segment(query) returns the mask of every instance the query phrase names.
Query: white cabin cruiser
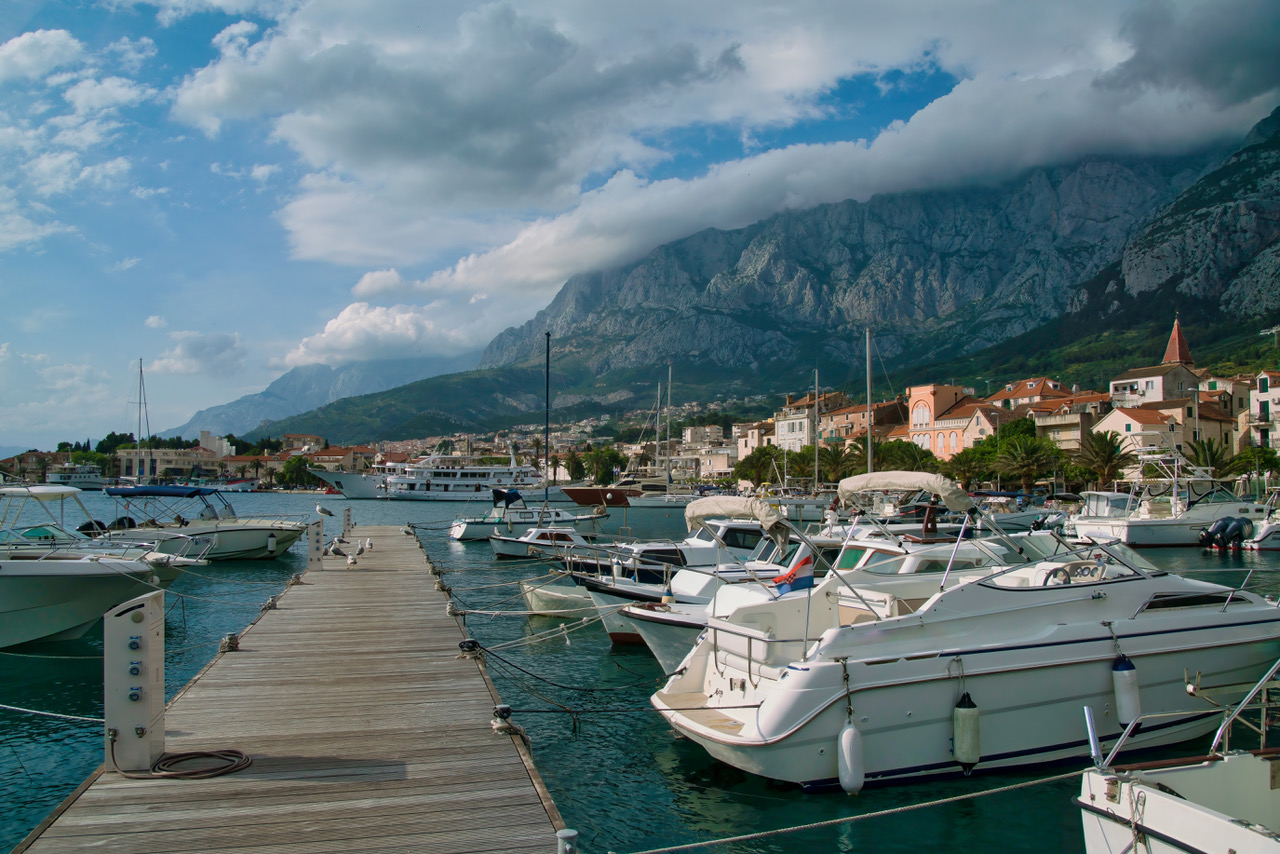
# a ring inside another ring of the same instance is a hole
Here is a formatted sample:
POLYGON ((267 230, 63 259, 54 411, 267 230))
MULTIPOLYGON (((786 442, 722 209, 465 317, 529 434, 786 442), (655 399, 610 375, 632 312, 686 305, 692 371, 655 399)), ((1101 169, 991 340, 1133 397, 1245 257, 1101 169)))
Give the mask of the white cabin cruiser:
MULTIPOLYGON (((707 630, 652 703, 679 733, 702 745, 712 756, 753 774, 812 787, 836 786, 855 792, 866 781, 884 781, 1016 766, 1089 754, 1078 712, 1083 704, 1102 710, 1102 741, 1115 743, 1124 727, 1112 674, 1122 657, 1136 669, 1134 693, 1144 712, 1164 712, 1185 706, 1184 673, 1198 673, 1213 683, 1253 682, 1280 653, 1280 609, 1255 594, 1161 572, 1118 543, 1074 549, 1049 531, 1024 535, 978 539, 964 544, 988 553, 987 565, 1006 566, 976 579, 958 577, 956 559, 942 574, 899 574, 889 561, 876 567, 891 579, 861 587, 832 572, 815 587, 763 601, 756 595, 727 585, 716 598, 723 610, 708 619, 707 630)), ((1177 743, 1211 730, 1203 715, 1183 715, 1144 728, 1129 740, 1132 747, 1177 743)), ((934 488, 954 508, 969 497, 940 477, 934 488)), ((841 483, 841 495, 859 488, 859 477, 841 483)))
POLYGON ((576 513, 544 504, 534 507, 527 506, 518 490, 492 489, 493 505, 483 516, 458 516, 449 527, 449 539, 461 541, 485 540, 500 530, 509 533, 535 526, 564 526, 593 525, 609 516, 601 508, 589 513, 576 513))
POLYGON ((1069 520, 1069 530, 1076 541, 1118 540, 1129 546, 1193 546, 1204 543, 1200 535, 1220 520, 1242 518, 1251 524, 1264 518, 1267 512, 1264 505, 1237 496, 1205 471, 1186 462, 1178 451, 1164 447, 1167 433, 1148 434, 1158 443, 1141 447, 1137 455, 1139 463, 1160 473, 1160 477, 1144 480, 1141 491, 1125 501, 1123 511, 1114 502, 1104 508, 1105 515, 1089 515, 1096 507, 1087 500, 1092 496, 1107 493, 1085 493, 1086 503, 1084 510, 1069 520))
POLYGON ((212 544, 204 556, 207 560, 234 560, 275 558, 282 554, 305 533, 308 520, 302 516, 276 515, 249 517, 239 516, 220 491, 209 487, 151 486, 109 487, 104 492, 115 499, 117 516, 99 535, 101 539, 116 542, 154 542, 157 550, 182 555, 191 537, 206 540, 212 544))
POLYGON ((1269 492, 1265 507, 1267 511, 1265 515, 1261 520, 1254 523, 1252 536, 1242 540, 1241 547, 1247 550, 1280 550, 1280 488, 1272 488, 1269 492))

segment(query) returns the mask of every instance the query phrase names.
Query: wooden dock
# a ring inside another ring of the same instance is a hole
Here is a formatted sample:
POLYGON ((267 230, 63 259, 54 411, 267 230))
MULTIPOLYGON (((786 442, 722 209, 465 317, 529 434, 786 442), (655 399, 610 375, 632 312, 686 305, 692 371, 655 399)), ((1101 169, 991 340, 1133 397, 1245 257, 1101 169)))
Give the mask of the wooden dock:
POLYGON ((457 657, 463 633, 456 619, 447 615, 445 594, 437 592, 418 539, 392 527, 360 527, 359 536, 372 538, 375 547, 350 568, 344 558, 324 558, 322 569, 309 571, 240 637, 239 651, 222 653, 171 701, 166 716, 166 752, 238 749, 252 757, 251 768, 205 780, 131 779, 99 769, 14 851, 35 854, 58 852, 295 852, 555 852, 562 821, 520 739, 494 733, 489 723, 497 695, 481 665, 457 657))

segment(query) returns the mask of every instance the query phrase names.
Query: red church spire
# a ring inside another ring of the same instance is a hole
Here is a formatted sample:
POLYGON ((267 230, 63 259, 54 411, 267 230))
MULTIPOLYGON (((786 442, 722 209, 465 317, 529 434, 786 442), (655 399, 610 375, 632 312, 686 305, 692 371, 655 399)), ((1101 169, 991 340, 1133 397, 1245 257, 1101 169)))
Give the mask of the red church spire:
POLYGON ((1194 364, 1190 349, 1183 334, 1179 319, 1175 315, 1175 320, 1163 359, 1163 364, 1173 364, 1178 363, 1190 366, 1194 364))

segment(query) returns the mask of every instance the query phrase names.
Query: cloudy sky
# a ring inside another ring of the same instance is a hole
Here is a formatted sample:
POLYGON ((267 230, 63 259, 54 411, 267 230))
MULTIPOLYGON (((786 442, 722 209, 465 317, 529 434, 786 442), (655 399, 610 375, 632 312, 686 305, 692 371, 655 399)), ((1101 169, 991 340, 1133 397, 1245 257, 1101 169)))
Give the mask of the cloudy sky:
POLYGON ((572 273, 633 260, 655 246, 706 227, 735 228, 780 211, 892 191, 996 180, 1032 166, 1097 153, 1178 152, 1239 136, 1280 102, 1280 4, 1272 0, 1070 0, 847 0, 840 2, 517 0, 489 3, 404 0, 5 0, 0 5, 0 330, 0 447, 44 447, 136 428, 137 361, 145 364, 150 423, 156 432, 185 422, 196 410, 258 391, 294 365, 465 352, 534 315, 572 273))

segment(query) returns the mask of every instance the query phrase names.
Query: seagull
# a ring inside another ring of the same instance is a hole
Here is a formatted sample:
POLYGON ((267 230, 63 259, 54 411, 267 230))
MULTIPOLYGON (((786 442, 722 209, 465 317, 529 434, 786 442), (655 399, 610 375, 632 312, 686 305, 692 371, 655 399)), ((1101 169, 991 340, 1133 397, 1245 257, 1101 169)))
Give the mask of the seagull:
POLYGON ((372 550, 373 546, 372 539, 370 538, 366 538, 365 545, 366 550, 372 550))
POLYGON ((408 536, 412 536, 414 532, 409 526, 406 526, 401 529, 403 534, 408 536))
POLYGON ((356 555, 362 555, 365 550, 365 546, 361 543, 358 542, 356 548, 356 555))
POLYGON ((357 560, 355 555, 347 555, 347 566, 353 566, 357 564, 357 560))
POLYGON ((327 516, 332 517, 336 515, 333 512, 317 503, 315 506, 316 513, 322 516, 327 516))
POLYGON ((346 556, 346 553, 339 547, 338 542, 336 540, 329 545, 329 554, 337 556, 346 556))

